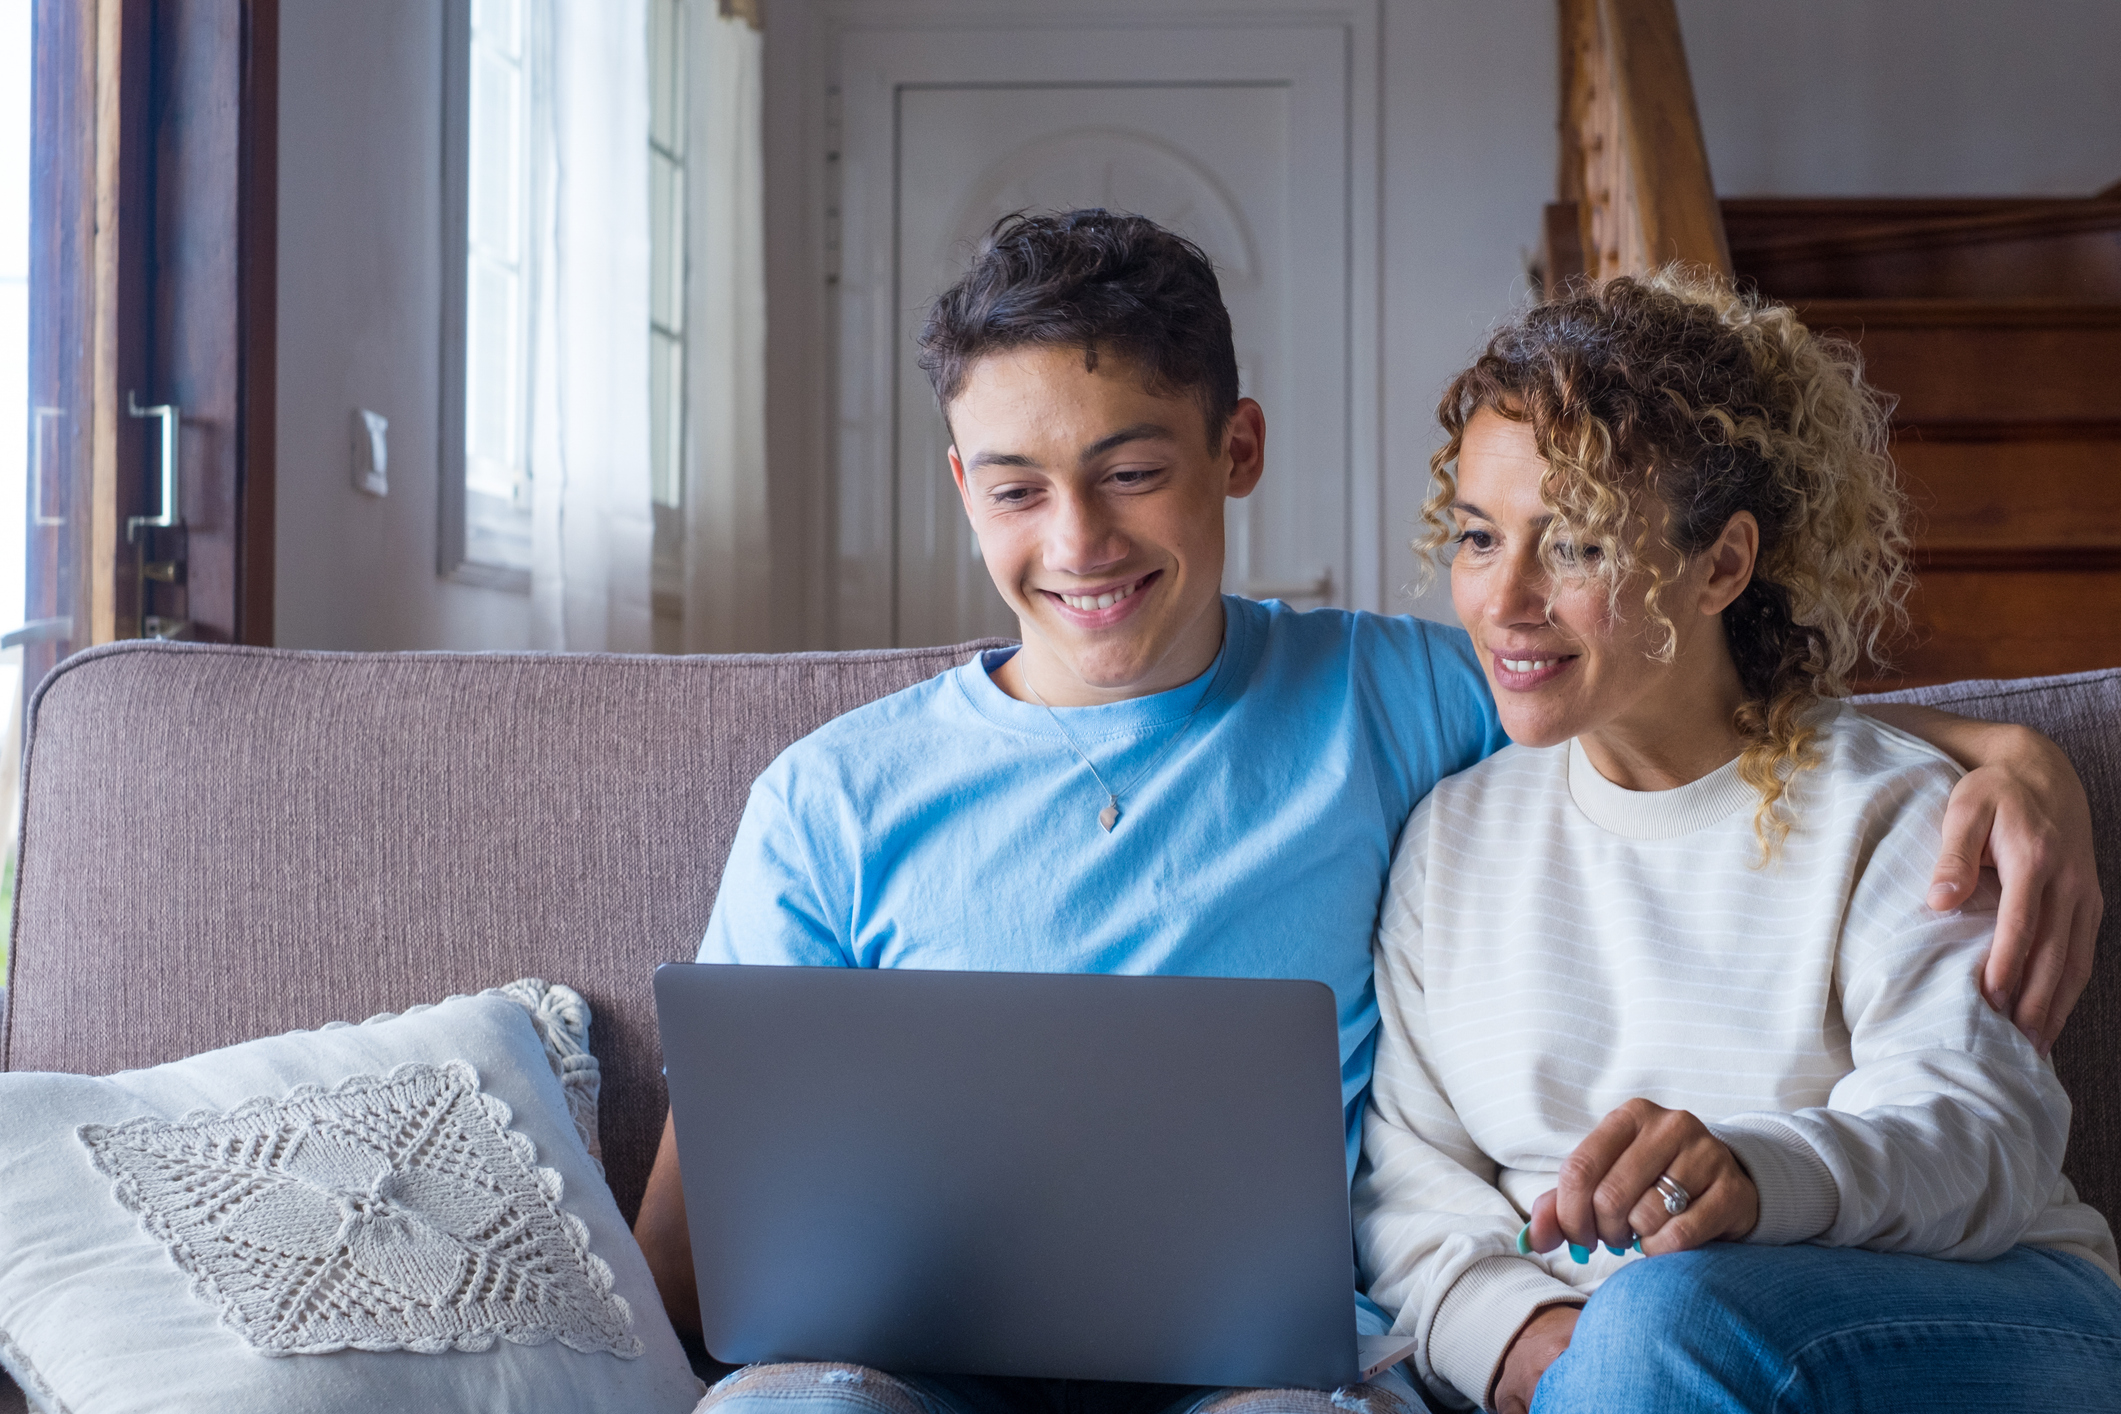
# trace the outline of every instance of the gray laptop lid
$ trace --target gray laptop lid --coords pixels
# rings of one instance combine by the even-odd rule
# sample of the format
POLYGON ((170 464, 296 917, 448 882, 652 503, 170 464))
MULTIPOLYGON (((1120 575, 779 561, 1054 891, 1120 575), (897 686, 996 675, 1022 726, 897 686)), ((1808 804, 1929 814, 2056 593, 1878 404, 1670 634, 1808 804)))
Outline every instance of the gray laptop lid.
POLYGON ((1360 1379, 1334 994, 1316 982, 666 964, 654 980, 707 1346, 724 1362, 835 1359, 892 1370, 1228 1385, 1334 1387, 1360 1379))

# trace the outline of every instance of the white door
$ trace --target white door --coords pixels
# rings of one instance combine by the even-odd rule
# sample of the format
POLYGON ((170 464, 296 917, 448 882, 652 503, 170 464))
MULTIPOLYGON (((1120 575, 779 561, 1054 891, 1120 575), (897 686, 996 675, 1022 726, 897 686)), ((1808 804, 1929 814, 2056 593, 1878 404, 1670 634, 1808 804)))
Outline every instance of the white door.
MULTIPOLYGON (((1374 302, 1373 242, 1355 239, 1362 220, 1350 111, 1359 111, 1354 53, 1369 34, 1338 11, 1291 18, 1285 5, 1268 14, 1161 24, 1041 15, 1041 24, 937 26, 932 13, 918 32, 850 23, 838 32, 843 136, 838 465, 842 565, 841 642, 919 645, 1013 632, 1014 620, 987 577, 948 474, 945 431, 916 358, 915 336, 929 301, 960 274, 982 231, 1011 210, 1100 206, 1145 214, 1198 242, 1215 263, 1232 316, 1244 390, 1267 408, 1269 472, 1255 496, 1230 506, 1227 590, 1311 605, 1367 602, 1360 526, 1375 527, 1374 419, 1374 330, 1356 301, 1374 302)), ((1146 21, 1185 7, 1139 3, 1129 12, 1146 21)))

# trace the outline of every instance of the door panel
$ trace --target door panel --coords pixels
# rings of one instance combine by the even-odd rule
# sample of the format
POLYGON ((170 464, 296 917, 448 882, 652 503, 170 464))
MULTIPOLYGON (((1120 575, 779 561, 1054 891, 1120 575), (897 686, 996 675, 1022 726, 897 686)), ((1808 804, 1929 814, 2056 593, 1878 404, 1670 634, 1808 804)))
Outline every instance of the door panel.
POLYGON ((269 643, 271 398, 276 0, 113 0, 100 6, 43 4, 35 9, 31 344, 33 438, 28 557, 29 683, 65 653, 117 637, 152 635, 269 643), (164 441, 154 409, 174 408, 175 505, 164 505, 164 441))
POLYGON ((1014 630, 1014 620, 987 577, 948 473, 945 431, 917 359, 916 334, 928 304, 958 273, 991 222, 1013 210, 1098 205, 1146 214, 1198 242, 1216 263, 1233 322, 1244 390, 1267 408, 1268 474, 1254 497, 1230 505, 1227 590, 1292 598, 1298 607, 1367 601, 1351 584, 1374 572, 1357 541, 1376 527, 1374 456, 1374 357, 1356 301, 1374 297, 1374 247, 1362 230, 1374 189, 1358 181, 1353 114, 1365 111, 1354 54, 1369 32, 1329 5, 1317 16, 1151 22, 1181 6, 1150 5, 1135 24, 1054 16, 1017 28, 923 24, 917 33, 893 32, 873 9, 838 36, 841 134, 837 465, 841 586, 838 640, 844 645, 941 643, 1014 630))

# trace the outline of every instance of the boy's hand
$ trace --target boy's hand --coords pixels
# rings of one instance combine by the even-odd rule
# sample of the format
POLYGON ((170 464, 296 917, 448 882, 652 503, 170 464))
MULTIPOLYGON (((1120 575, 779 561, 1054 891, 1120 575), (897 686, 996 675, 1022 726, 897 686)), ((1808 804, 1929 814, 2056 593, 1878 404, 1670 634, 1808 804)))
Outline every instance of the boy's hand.
POLYGON ((1994 1008, 2008 1016, 2046 1054, 2091 977, 2095 936, 2104 910, 2092 850, 2091 813, 2081 782, 2065 754, 2047 736, 2022 726, 1981 721, 1911 704, 1872 703, 1862 705, 1863 713, 1920 738, 1950 756, 1969 771, 1950 795, 1941 850, 1926 902, 1939 912, 1960 906, 1975 892, 1984 863, 1996 868, 2002 891, 1995 936, 1981 975, 1982 991, 1994 1008))
POLYGON ((1983 864, 1995 867, 2002 887, 1995 937, 1979 980, 1989 1003, 2025 1032, 2044 1056, 2093 975, 2094 940, 2104 911, 2091 847, 2092 831, 2088 801, 2078 777, 2058 747, 2039 733, 2019 729, 2012 753, 1971 771, 1954 788, 1947 810, 1944 841, 1927 902, 1940 911, 1960 906, 1973 894, 1983 864))

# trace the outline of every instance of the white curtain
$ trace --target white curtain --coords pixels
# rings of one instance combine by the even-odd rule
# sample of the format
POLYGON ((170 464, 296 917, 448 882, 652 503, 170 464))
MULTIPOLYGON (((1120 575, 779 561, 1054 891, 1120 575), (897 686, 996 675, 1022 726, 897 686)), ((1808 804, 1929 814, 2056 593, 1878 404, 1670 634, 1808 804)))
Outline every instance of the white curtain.
POLYGON ((687 352, 688 445, 684 489, 683 645, 688 652, 758 651, 772 647, 771 552, 765 449, 765 345, 762 37, 758 29, 713 0, 692 0, 687 27, 690 37, 687 352))
POLYGON ((533 8, 549 84, 541 108, 532 353, 532 635, 536 647, 569 650, 648 651, 651 641, 650 349, 649 81, 644 0, 535 0, 533 8))

